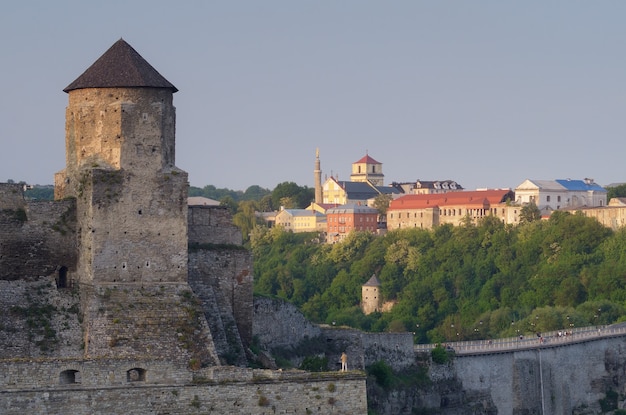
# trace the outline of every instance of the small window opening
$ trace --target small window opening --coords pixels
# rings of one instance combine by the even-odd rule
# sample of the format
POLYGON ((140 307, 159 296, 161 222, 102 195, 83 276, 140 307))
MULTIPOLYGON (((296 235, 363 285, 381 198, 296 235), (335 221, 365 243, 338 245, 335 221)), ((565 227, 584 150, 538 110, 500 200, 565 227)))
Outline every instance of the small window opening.
POLYGON ((69 369, 71 370, 66 370, 61 372, 59 376, 59 383, 62 384, 72 384, 81 383, 81 375, 79 371, 69 369))
POLYGON ((57 288, 66 288, 68 287, 67 274, 68 268, 64 266, 61 266, 58 272, 57 281, 57 288))
POLYGON ((145 369, 139 368, 134 368, 127 371, 127 382, 132 382, 145 381, 146 371, 145 369))

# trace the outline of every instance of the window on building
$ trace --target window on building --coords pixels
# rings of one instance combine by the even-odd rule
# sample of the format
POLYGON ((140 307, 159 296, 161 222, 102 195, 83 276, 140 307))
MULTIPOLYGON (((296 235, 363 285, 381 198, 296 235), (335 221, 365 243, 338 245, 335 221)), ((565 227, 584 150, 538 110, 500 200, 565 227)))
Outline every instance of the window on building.
POLYGON ((550 196, 549 194, 546 198, 547 202, 550 202, 550 196))

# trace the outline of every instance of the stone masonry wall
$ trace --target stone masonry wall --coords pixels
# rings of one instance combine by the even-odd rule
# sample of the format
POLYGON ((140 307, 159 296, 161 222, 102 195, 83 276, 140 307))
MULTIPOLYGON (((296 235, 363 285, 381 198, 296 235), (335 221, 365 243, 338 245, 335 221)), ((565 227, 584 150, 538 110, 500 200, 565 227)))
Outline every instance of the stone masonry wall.
POLYGON ((92 358, 137 358, 149 356, 155 358, 166 359, 198 367, 219 364, 212 338, 199 301, 187 284, 165 284, 158 286, 140 286, 136 284, 119 284, 104 287, 100 286, 92 287, 81 285, 81 309, 84 315, 85 356, 92 358))
MULTIPOLYGON (((626 337, 615 337, 595 340, 556 347, 546 347, 539 349, 478 356, 455 356, 452 366, 454 377, 461 381, 464 392, 478 395, 487 394, 498 408, 498 414, 520 414, 543 413, 550 414, 601 413, 599 401, 606 397, 607 391, 612 390, 623 397, 626 393, 626 337)), ((431 377, 437 376, 437 371, 431 371, 431 377)))
POLYGON ((190 245, 197 244, 225 244, 242 245, 242 240, 241 230, 232 224, 232 218, 227 208, 223 206, 190 206, 188 216, 188 236, 190 245))
POLYGON ((74 230, 76 226, 75 213, 75 201, 71 199, 57 202, 37 201, 22 205, 19 210, 11 209, 0 209, 0 279, 13 280, 20 278, 34 278, 53 274, 63 267, 71 271, 76 269, 76 242, 74 230))
POLYGON ((226 247, 213 246, 212 249, 191 249, 189 256, 189 284, 202 302, 206 317, 214 337, 218 351, 223 360, 231 364, 243 365, 247 364, 244 347, 249 347, 252 341, 253 322, 252 309, 253 298, 252 293, 253 280, 252 271, 252 257, 250 252, 238 246, 226 247))
POLYGON ((330 414, 367 415, 367 402, 364 375, 355 373, 312 376, 303 372, 283 372, 245 369, 220 371, 216 373, 206 372, 210 377, 194 381, 191 374, 171 364, 155 361, 88 360, 80 363, 68 361, 0 363, 0 380, 3 384, 0 393, 0 413, 11 415, 34 414, 58 415, 70 413, 78 415, 141 414, 196 414, 200 413, 266 415, 279 413, 286 414, 330 414), (67 372, 79 371, 80 375, 73 377, 74 383, 67 383, 67 372), (51 383, 44 385, 38 383, 32 379, 46 379, 51 383), (141 373, 138 378, 132 374, 141 373))
POLYGON ((113 171, 92 168, 82 176, 77 202, 79 238, 80 242, 78 271, 81 281, 91 284, 123 283, 158 284, 165 282, 185 283, 187 279, 187 173, 177 170, 158 172, 146 177, 125 170, 113 171))
POLYGON ((254 300, 254 318, 253 335, 259 339, 259 343, 266 346, 270 351, 274 349, 292 349, 315 338, 322 337, 325 350, 319 350, 328 357, 330 371, 340 369, 340 357, 342 352, 346 352, 349 360, 348 369, 362 369, 382 359, 395 370, 402 370, 415 362, 412 333, 366 333, 358 330, 336 327, 315 325, 308 321, 295 306, 280 300, 257 297, 254 300))
POLYGON ((25 203, 23 185, 19 184, 11 183, 0 183, 0 210, 16 210, 25 208, 25 203))

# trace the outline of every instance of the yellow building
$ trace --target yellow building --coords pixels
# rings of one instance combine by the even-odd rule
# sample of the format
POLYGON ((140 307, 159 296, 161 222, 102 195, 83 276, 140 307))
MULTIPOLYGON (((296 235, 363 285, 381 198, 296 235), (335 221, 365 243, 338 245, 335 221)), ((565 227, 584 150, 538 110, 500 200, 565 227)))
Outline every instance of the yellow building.
POLYGON ((296 233, 301 232, 326 231, 326 220, 324 215, 316 211, 305 209, 283 209, 275 216, 275 222, 276 226, 281 226, 286 230, 296 233))

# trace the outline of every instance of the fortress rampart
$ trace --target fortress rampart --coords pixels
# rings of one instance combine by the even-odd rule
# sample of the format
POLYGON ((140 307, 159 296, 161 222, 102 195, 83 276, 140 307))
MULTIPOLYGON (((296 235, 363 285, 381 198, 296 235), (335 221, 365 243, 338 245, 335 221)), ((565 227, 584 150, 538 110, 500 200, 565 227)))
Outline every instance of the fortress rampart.
POLYGON ((70 413, 78 415, 109 414, 134 414, 157 413, 195 414, 202 413, 266 415, 277 413, 330 414, 367 414, 367 407, 364 376, 358 373, 315 375, 304 372, 284 372, 235 368, 215 368, 201 372, 194 377, 189 371, 163 361, 103 359, 75 361, 0 362, 0 413, 20 415, 27 413, 57 415, 70 413))

